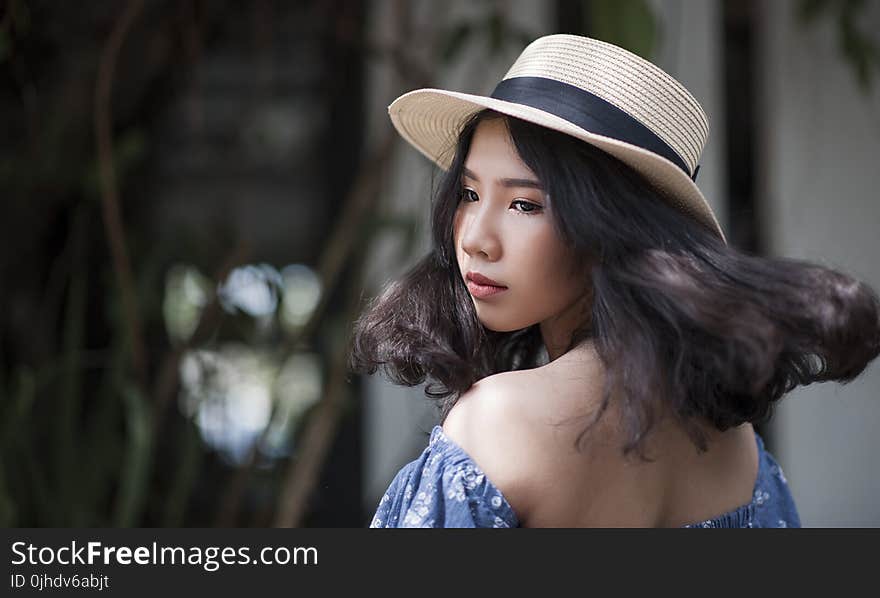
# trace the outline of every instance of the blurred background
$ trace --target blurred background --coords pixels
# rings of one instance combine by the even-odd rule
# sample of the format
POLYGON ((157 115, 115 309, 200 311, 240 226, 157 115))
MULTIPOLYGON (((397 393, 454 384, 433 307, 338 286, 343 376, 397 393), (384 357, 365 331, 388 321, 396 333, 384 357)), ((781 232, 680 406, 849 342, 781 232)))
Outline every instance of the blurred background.
MULTIPOLYGON (((359 527, 368 525, 379 498, 400 466, 419 455, 439 414, 420 388, 402 388, 346 372, 346 344, 352 322, 365 302, 427 250, 432 165, 395 135, 386 108, 402 92, 430 85, 488 95, 529 40, 553 32, 585 34, 619 44, 659 64, 693 91, 710 116, 711 131, 698 180, 733 245, 749 251, 809 259, 846 271, 880 289, 880 206, 876 183, 880 132, 880 2, 869 0, 467 0, 441 1, 367 0, 95 0, 88 2, 0 0, 0 233, 0 523, 4 526, 359 527)), ((880 400, 880 366, 876 364, 849 385, 817 384, 791 392, 761 432, 783 466, 807 526, 880 526, 880 400)))

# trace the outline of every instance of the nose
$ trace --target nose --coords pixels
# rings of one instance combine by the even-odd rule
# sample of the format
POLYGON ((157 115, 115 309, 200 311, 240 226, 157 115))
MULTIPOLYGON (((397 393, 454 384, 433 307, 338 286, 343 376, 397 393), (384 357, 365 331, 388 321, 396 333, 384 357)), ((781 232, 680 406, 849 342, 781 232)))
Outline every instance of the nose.
POLYGON ((495 261, 501 257, 501 245, 496 220, 498 216, 492 212, 489 200, 482 199, 478 202, 467 204, 462 204, 459 215, 460 221, 461 246, 463 251, 472 257, 481 253, 487 261, 495 261))

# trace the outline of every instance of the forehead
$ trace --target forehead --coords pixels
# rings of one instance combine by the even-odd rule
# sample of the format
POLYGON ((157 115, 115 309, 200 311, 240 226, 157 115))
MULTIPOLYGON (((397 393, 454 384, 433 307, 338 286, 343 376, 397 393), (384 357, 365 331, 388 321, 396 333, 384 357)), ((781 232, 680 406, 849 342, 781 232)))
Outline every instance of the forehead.
POLYGON ((465 165, 470 170, 479 175, 481 171, 491 171, 499 176, 519 176, 533 174, 529 168, 521 159, 511 138, 506 125, 502 119, 498 118, 480 122, 474 133, 465 165))

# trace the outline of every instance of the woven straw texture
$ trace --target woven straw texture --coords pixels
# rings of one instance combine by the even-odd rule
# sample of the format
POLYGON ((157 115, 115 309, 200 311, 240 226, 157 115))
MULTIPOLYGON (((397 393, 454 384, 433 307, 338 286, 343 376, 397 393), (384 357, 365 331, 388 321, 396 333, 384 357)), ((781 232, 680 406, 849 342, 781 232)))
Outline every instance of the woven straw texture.
POLYGON ((572 35, 558 34, 540 38, 527 46, 506 74, 503 79, 528 76, 548 78, 578 87, 598 96, 628 113, 650 129, 680 155, 692 174, 708 138, 709 128, 707 116, 697 101, 680 83, 654 64, 626 50, 602 41, 572 35))

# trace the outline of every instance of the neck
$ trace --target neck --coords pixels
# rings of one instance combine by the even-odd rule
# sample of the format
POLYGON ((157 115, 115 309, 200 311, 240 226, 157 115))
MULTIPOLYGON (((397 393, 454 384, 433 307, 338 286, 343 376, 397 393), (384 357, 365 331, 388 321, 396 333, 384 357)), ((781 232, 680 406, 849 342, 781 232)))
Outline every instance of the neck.
POLYGON ((593 361, 596 357, 596 351, 593 339, 586 339, 571 349, 565 352, 560 352, 554 355, 547 351, 550 356, 550 361, 547 365, 552 365, 556 367, 563 366, 571 366, 580 367, 587 361, 593 361))
POLYGON ((566 352, 574 331, 579 324, 589 317, 589 312, 585 312, 585 302, 582 297, 570 305, 558 315, 541 323, 540 327, 542 338, 550 360, 554 361, 566 352))

